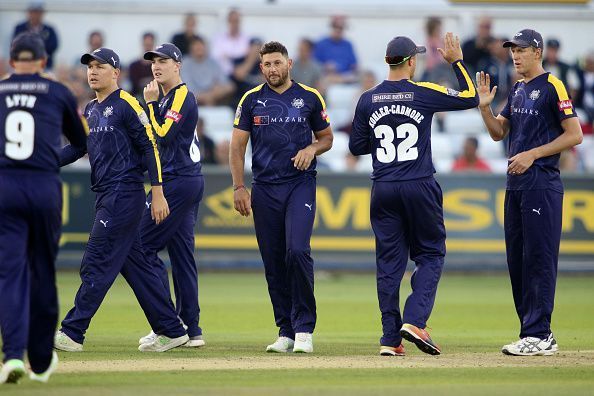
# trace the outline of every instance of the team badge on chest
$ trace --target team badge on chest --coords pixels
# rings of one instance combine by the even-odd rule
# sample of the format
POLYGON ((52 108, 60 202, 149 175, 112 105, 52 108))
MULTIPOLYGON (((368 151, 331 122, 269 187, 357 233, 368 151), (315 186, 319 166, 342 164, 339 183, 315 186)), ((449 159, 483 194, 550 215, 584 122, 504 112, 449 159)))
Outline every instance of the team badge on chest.
POLYGON ((107 118, 113 115, 113 107, 111 106, 109 106, 105 108, 103 112, 103 117, 107 118))
POLYGON ((534 101, 539 98, 540 94, 540 90, 534 90, 529 94, 529 98, 534 101))
POLYGON ((302 108, 304 105, 304 100, 301 98, 294 98, 292 101, 292 106, 298 109, 302 108))

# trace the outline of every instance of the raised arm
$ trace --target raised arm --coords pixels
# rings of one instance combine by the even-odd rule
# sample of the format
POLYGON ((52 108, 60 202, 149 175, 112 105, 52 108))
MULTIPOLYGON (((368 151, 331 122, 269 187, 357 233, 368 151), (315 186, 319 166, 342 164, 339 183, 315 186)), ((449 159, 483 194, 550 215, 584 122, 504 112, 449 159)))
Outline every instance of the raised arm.
POLYGON ((495 141, 499 141, 505 138, 509 132, 510 125, 509 120, 501 115, 495 117, 490 106, 495 96, 497 86, 494 86, 492 90, 490 88, 490 75, 482 71, 476 73, 477 89, 480 101, 479 102, 479 110, 484 122, 491 137, 495 141))

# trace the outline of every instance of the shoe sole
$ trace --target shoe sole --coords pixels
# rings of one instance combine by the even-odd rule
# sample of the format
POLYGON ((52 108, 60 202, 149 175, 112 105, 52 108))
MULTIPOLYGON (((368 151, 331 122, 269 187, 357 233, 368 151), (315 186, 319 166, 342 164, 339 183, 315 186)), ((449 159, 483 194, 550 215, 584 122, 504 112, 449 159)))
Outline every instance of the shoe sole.
POLYGON ((19 382, 21 378, 23 378, 26 374, 24 370, 18 369, 16 369, 9 373, 7 379, 6 378, 6 383, 10 383, 15 384, 19 382))
POLYGON ((156 352, 161 353, 178 347, 188 342, 190 338, 186 336, 180 340, 175 341, 170 344, 166 346, 160 347, 159 349, 149 350, 144 350, 140 349, 142 346, 147 345, 152 345, 150 344, 144 344, 140 346, 139 347, 139 351, 144 352, 156 352))
POLYGON ((380 350, 380 356, 405 356, 405 353, 399 353, 389 350, 380 350))
POLYGON ((293 352, 293 349, 281 350, 279 349, 269 348, 267 346, 266 351, 268 353, 288 353, 293 352))
POLYGON ((191 340, 182 345, 182 347, 191 348, 198 348, 206 345, 204 340, 191 340))
POLYGON ((425 341, 414 333, 407 330, 409 329, 402 328, 400 332, 401 336, 408 341, 416 345, 418 349, 427 354, 435 356, 440 355, 442 351, 435 346, 425 341))
POLYGON ((313 350, 296 349, 293 349, 293 353, 313 353, 313 350))
POLYGON ((56 350, 57 350, 65 352, 81 352, 84 350, 81 348, 76 348, 60 345, 56 345, 55 343, 54 348, 56 350))
POLYGON ((557 349, 547 350, 540 351, 532 353, 524 353, 520 352, 518 353, 514 353, 506 349, 502 349, 502 353, 505 355, 512 356, 551 356, 557 353, 558 351, 558 347, 557 349))

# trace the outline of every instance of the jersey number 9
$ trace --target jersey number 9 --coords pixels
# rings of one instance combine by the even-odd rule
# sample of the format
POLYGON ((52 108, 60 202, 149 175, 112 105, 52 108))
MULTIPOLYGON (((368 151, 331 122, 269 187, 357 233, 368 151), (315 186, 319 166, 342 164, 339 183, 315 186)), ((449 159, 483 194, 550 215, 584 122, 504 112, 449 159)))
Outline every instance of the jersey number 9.
POLYGON ((377 160, 383 163, 392 163, 395 159, 399 162, 414 160, 418 158, 418 149, 413 146, 417 143, 418 137, 418 129, 414 124, 408 123, 397 125, 396 132, 396 138, 403 139, 398 146, 394 146, 393 142, 395 137, 393 129, 387 125, 378 125, 374 130, 375 137, 382 140, 379 141, 381 147, 376 148, 376 155, 377 160))
POLYGON ((6 116, 5 129, 6 140, 5 149, 5 153, 7 157, 16 160, 26 160, 33 154, 34 148, 34 144, 35 122, 33 116, 28 112, 21 110, 14 110, 6 116))

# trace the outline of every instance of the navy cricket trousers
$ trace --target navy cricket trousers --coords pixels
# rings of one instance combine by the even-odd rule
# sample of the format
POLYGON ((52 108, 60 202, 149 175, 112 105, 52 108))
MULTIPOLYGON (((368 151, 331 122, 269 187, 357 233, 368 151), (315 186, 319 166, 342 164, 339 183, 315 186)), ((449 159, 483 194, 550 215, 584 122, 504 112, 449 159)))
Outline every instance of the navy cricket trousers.
POLYGON ((443 201, 441 188, 433 176, 423 179, 399 182, 385 182, 375 181, 372 188, 370 212, 371 224, 375 235, 376 245, 377 290, 383 330, 383 335, 380 341, 381 345, 396 347, 401 344, 400 330, 404 322, 424 329, 433 308, 438 284, 444 263, 446 234, 443 218, 443 201), (399 305, 399 288, 406 269, 409 253, 416 266, 411 279, 412 292, 406 301, 402 318, 399 305))
POLYGON ((506 191, 504 206, 504 226, 508 266, 516 311, 521 324, 520 338, 529 337, 546 338, 551 332, 550 325, 554 302, 562 221, 562 211, 563 193, 548 189, 532 190, 506 191))
POLYGON ((170 295, 170 288, 168 274, 165 264, 158 256, 158 252, 167 248, 171 263, 173 283, 176 302, 176 311, 183 322, 188 327, 187 332, 190 337, 202 335, 202 330, 199 326, 198 273, 194 253, 195 244, 194 231, 199 204, 202 198, 204 190, 204 179, 203 176, 179 177, 164 182, 163 189, 170 208, 170 214, 159 226, 151 219, 150 206, 152 199, 151 193, 147 198, 147 204, 141 223, 141 241, 147 260, 155 269, 167 291, 170 295))
POLYGON ((0 329, 3 343, 4 361, 12 359, 23 359, 26 349, 32 370, 38 374, 47 370, 51 361, 55 328, 58 320, 58 299, 55 281, 55 264, 61 230, 62 191, 59 176, 50 173, 38 174, 17 171, 9 172, 3 170, 0 174, 0 329))
POLYGON ((74 305, 62 322, 62 331, 78 343, 83 343, 85 333, 89 326, 90 322, 119 273, 121 273, 131 287, 151 326, 156 332, 172 338, 183 336, 185 332, 174 310, 173 304, 160 279, 144 255, 140 241, 139 225, 145 205, 145 195, 143 190, 135 191, 110 191, 97 194, 95 219, 81 265, 80 274, 82 283, 76 295, 74 305))
POLYGON ((316 210, 316 181, 314 176, 304 175, 300 180, 281 184, 254 184, 252 190, 252 206, 256 235, 265 270, 266 278, 276 324, 279 328, 279 336, 285 336, 294 339, 296 332, 313 333, 316 322, 316 303, 314 295, 314 264, 311 254, 310 242, 316 210))

